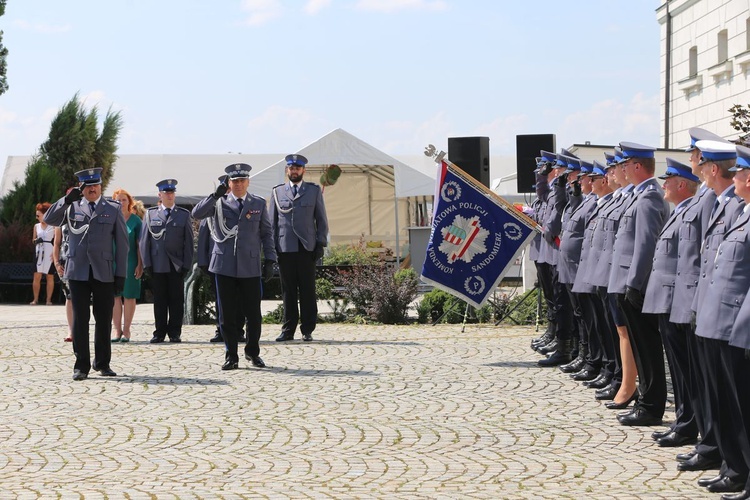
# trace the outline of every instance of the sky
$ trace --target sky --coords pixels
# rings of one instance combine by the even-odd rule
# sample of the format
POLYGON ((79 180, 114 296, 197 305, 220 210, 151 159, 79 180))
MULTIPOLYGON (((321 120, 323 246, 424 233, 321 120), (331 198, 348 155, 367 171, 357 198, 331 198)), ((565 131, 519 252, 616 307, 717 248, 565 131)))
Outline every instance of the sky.
POLYGON ((489 136, 491 155, 514 155, 516 134, 556 134, 558 148, 576 143, 613 144, 624 140, 659 146, 659 27, 655 13, 659 0, 503 0, 69 0, 8 0, 5 15, 0 18, 4 44, 8 49, 8 92, 0 97, 0 172, 8 155, 33 155, 46 139, 51 121, 62 105, 78 92, 87 107, 97 106, 102 119, 107 110, 120 111, 123 121, 118 154, 157 154, 286 153, 295 151, 339 127, 391 155, 421 154, 428 143, 447 151, 447 137, 489 136))

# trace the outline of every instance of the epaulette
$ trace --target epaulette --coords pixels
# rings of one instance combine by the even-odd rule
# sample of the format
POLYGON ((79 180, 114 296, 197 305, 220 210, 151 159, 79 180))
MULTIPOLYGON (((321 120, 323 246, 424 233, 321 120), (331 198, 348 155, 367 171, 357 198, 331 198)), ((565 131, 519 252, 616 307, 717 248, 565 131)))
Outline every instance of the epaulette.
POLYGON ((279 187, 283 186, 287 183, 282 183, 278 184, 271 189, 274 190, 279 187))
POLYGON ((251 198, 262 201, 264 203, 266 202, 265 198, 255 194, 248 193, 248 196, 251 198))
POLYGON ((110 204, 114 205, 119 208, 121 204, 120 204, 119 200, 105 198, 105 201, 109 202, 110 204))
POLYGON ((158 204, 157 206, 153 206, 148 208, 147 211, 156 210, 160 209, 159 208, 158 204))
POLYGON ((183 207, 177 206, 175 206, 175 209, 178 210, 184 211, 189 213, 189 211, 183 207))

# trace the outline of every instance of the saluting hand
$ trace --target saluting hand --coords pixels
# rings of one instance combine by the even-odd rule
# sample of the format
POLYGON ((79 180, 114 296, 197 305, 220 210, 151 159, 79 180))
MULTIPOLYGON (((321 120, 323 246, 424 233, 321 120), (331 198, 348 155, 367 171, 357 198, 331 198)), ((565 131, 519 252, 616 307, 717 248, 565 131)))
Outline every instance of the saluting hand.
POLYGON ((80 188, 74 186, 70 191, 64 198, 66 204, 71 204, 82 199, 82 193, 80 188))

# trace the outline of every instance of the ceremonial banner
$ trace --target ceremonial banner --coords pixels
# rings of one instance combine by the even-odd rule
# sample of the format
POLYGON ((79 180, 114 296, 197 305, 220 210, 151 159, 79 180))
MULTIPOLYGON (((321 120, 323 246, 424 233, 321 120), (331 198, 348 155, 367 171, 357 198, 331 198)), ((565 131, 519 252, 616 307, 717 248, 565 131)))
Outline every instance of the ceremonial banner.
POLYGON ((477 308, 483 305, 500 282, 516 258, 536 235, 536 223, 513 206, 473 179, 455 165, 442 161, 438 178, 432 227, 422 272, 422 280, 458 297, 477 308))

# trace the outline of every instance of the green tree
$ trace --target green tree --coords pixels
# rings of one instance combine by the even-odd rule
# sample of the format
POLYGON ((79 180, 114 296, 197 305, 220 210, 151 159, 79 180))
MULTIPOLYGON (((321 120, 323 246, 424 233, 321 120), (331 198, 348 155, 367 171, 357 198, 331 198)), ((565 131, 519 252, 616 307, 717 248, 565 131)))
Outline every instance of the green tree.
MULTIPOLYGON (((7 71, 7 60, 8 50, 2 42, 4 32, 0 30, 0 95, 4 94, 9 88, 6 75, 7 71)), ((3 16, 5 12, 5 7, 8 0, 0 0, 0 16, 3 16)))
POLYGON ((105 189, 113 173, 113 165, 116 160, 117 141, 122 125, 121 115, 110 110, 105 117, 100 134, 98 127, 98 112, 95 106, 88 112, 83 106, 77 94, 62 107, 52 122, 48 139, 40 148, 40 153, 30 160, 23 183, 16 182, 13 189, 2 199, 2 211, 0 217, 2 223, 34 221, 34 206, 39 202, 49 201, 54 202, 63 195, 66 189, 75 183, 75 172, 84 169, 98 167, 102 167, 103 189, 105 189))
POLYGON ((61 181, 60 189, 61 193, 74 177, 75 172, 84 169, 98 167, 102 168, 103 191, 106 188, 113 174, 113 165, 116 160, 117 141, 122 125, 122 120, 119 112, 108 111, 103 122, 100 134, 98 128, 98 110, 96 106, 87 112, 77 94, 64 105, 51 123, 49 137, 41 147, 41 153, 46 159, 49 165, 59 173, 61 181))
POLYGON ((60 184, 59 174, 49 166, 43 157, 37 156, 32 159, 26 169, 23 183, 15 182, 14 187, 2 200, 3 209, 0 218, 3 224, 7 225, 15 222, 19 222, 24 225, 32 226, 36 222, 35 215, 35 207, 37 203, 46 202, 54 203, 61 195, 59 188, 60 184))

